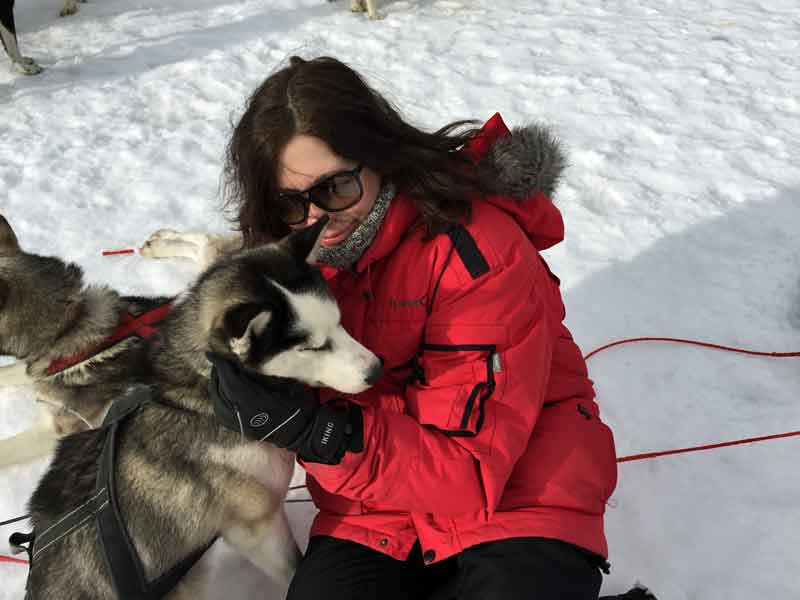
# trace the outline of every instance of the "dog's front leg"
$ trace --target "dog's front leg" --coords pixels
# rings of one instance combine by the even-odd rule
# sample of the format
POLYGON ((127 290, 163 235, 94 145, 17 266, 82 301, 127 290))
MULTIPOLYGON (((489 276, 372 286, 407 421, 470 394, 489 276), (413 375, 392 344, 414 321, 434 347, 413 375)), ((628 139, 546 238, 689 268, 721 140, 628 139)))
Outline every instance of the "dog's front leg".
POLYGON ((29 385, 33 383, 33 380, 28 376, 25 363, 21 361, 17 361, 16 363, 0 367, 0 387, 20 385, 29 385))
POLYGON ((385 18, 380 14, 378 13, 376 5, 376 0, 351 0, 351 12, 367 12, 369 18, 373 20, 379 20, 385 18))
POLYGON ((166 229, 162 229, 151 235, 145 242, 140 251, 141 255, 148 258, 187 258, 198 264, 201 268, 205 269, 222 256, 238 251, 242 246, 242 239, 240 235, 233 235, 227 236, 194 232, 182 232, 166 229))
POLYGON ((180 581, 176 588, 166 596, 166 600, 210 600, 214 597, 212 594, 214 579, 214 572, 211 566, 214 559, 213 553, 209 550, 202 557, 189 571, 180 581))
POLYGON ((42 69, 33 59, 22 56, 18 48, 13 13, 14 1, 4 0, 0 2, 0 39, 15 69, 24 74, 28 75, 32 75, 40 73, 42 69))
POLYGON ((380 20, 384 18, 384 16, 378 13, 376 5, 376 0, 364 0, 369 19, 374 20, 380 20))
POLYGON ((0 468, 21 464, 53 453, 57 439, 52 420, 45 417, 34 427, 12 437, 0 440, 0 468))
POLYGON ((287 517, 282 507, 269 517, 253 523, 235 525, 223 532, 223 538, 255 565, 263 571, 274 578, 276 582, 284 586, 288 587, 299 563, 301 554, 290 528, 287 517))

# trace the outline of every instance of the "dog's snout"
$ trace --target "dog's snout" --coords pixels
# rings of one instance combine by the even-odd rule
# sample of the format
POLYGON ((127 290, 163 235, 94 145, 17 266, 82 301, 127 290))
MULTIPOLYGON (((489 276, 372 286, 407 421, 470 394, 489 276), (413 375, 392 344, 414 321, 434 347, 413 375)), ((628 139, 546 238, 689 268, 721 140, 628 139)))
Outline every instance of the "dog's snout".
POLYGON ((365 378, 365 382, 370 386, 375 384, 380 378, 383 372, 383 360, 379 358, 377 363, 370 367, 365 378))

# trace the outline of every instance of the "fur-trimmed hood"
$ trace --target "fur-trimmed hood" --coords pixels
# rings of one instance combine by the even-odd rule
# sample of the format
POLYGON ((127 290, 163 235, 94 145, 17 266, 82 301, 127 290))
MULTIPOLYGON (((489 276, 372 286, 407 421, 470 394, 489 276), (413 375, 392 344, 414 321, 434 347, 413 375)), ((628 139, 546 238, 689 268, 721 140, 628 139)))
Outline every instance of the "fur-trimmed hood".
POLYGON ((488 194, 487 200, 512 214, 526 232, 538 249, 545 249, 563 240, 563 224, 559 211, 551 202, 567 162, 565 153, 553 132, 543 125, 534 124, 509 130, 498 113, 493 116, 463 150, 476 163, 482 187, 488 194))

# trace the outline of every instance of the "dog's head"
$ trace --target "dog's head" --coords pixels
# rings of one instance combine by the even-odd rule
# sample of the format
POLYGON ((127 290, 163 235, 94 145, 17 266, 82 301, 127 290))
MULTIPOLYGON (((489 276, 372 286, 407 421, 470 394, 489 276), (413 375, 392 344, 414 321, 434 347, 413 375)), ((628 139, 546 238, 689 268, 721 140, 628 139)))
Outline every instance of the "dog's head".
POLYGON ((79 308, 77 299, 83 284, 81 268, 76 265, 64 263, 60 259, 33 254, 23 251, 13 230, 7 220, 0 214, 0 353, 21 357, 44 349, 56 339, 65 321, 79 308))
POLYGON ((201 277, 186 302, 200 302, 199 313, 209 334, 208 344, 211 351, 239 361, 247 367, 262 374, 296 379, 313 386, 329 387, 345 393, 359 393, 375 383, 381 372, 381 361, 346 332, 340 323, 340 311, 321 274, 313 265, 325 222, 320 221, 313 226, 290 235, 279 242, 244 252, 215 265, 201 277))

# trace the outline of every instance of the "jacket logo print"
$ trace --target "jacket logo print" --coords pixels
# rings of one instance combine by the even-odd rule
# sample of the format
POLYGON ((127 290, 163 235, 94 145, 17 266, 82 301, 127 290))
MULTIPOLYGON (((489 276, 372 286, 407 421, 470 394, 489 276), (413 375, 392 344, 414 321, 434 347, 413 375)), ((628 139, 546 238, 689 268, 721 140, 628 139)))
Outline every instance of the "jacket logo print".
POLYGON ((423 306, 423 307, 427 305, 427 294, 419 298, 403 299, 394 298, 390 298, 389 303, 392 308, 404 308, 414 306, 423 306))

